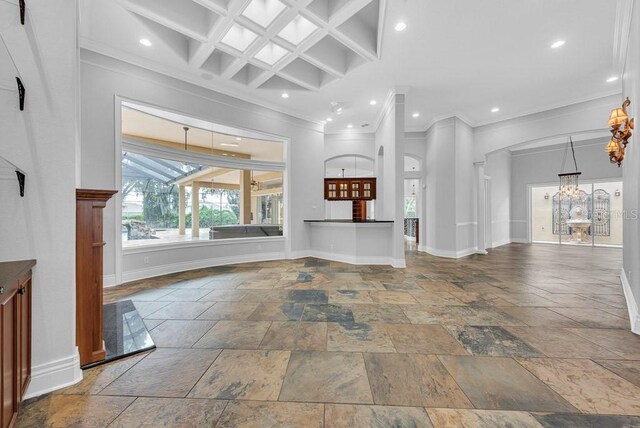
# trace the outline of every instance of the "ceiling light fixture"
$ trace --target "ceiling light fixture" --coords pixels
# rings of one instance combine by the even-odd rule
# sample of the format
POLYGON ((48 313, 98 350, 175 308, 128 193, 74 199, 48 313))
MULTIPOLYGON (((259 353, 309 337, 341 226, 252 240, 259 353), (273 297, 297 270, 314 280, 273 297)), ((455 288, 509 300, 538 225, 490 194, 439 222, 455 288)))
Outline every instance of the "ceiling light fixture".
POLYGON ((496 113, 500 111, 500 108, 496 107, 492 108, 491 111, 492 113, 496 113))
POLYGON ((354 127, 353 126, 352 124, 348 124, 347 127, 348 128, 350 129, 354 127))
POLYGON ((613 77, 609 77, 606 81, 608 83, 614 82, 618 80, 620 78, 617 76, 611 76, 613 77))
POLYGON ((152 46, 152 42, 148 39, 147 38, 143 38, 139 40, 139 42, 140 44, 146 47, 148 47, 152 46))
POLYGON ((334 120, 330 117, 329 117, 325 120, 328 122, 332 122, 334 120))
POLYGON ((562 46, 567 42, 563 40, 559 40, 555 42, 550 46, 553 50, 554 49, 558 48, 562 46))
POLYGON ((416 118, 420 117, 420 113, 416 112, 411 115, 413 116, 411 117, 416 118))
POLYGON ((368 103, 372 106, 374 106, 378 103, 377 102, 376 100, 372 100, 368 103))
POLYGON ((333 101, 335 102, 331 102, 332 109, 331 112, 338 115, 342 114, 343 110, 343 107, 341 103, 337 102, 333 101))
POLYGON ((240 137, 236 137, 236 139, 235 137, 236 141, 240 141, 243 139, 240 137))
POLYGON ((281 96, 283 99, 287 99, 289 98, 289 94, 287 92, 283 92, 281 96))
POLYGON ((219 145, 223 146, 234 147, 239 147, 239 144, 237 143, 222 143, 219 145))
POLYGON ((407 25, 406 23, 401 21, 396 24, 394 28, 395 28, 395 31, 400 32, 404 31, 407 27, 407 25))

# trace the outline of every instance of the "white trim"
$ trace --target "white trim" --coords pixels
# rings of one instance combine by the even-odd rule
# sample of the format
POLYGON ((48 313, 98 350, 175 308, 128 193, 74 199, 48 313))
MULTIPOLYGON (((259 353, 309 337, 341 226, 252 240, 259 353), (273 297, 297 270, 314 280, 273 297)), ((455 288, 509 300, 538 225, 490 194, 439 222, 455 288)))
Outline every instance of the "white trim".
POLYGON ((79 353, 76 346, 74 355, 35 366, 32 366, 32 372, 30 384, 24 398, 27 399, 39 396, 80 382, 83 378, 83 374, 80 365, 79 353))
POLYGON ((616 20, 614 28, 614 44, 613 48, 614 52, 614 59, 620 75, 622 75, 624 70, 627 54, 633 13, 633 0, 618 0, 616 10, 616 20))
POLYGON ((262 253, 248 254, 226 257, 221 257, 168 264, 123 272, 123 283, 148 278, 174 273, 210 267, 221 266, 243 263, 268 261, 285 259, 285 252, 274 252, 270 253, 262 253))
POLYGON ((340 254, 311 250, 300 251, 292 252, 290 259, 311 258, 315 258, 344 263, 355 265, 389 265, 395 268, 406 268, 406 263, 404 259, 395 260, 390 257, 364 256, 365 257, 340 254))
POLYGON ((622 268, 621 271, 620 278, 622 285, 628 310, 631 327, 631 331, 636 334, 640 335, 640 313, 635 299, 626 275, 624 268, 622 268))
POLYGON ((457 259, 478 253, 476 248, 469 248, 462 250, 456 251, 446 250, 442 250, 427 246, 423 247, 427 253, 438 257, 451 258, 457 259))
POLYGON ((508 238, 506 239, 505 239, 497 241, 492 241, 492 245, 491 247, 492 249, 495 248, 502 246, 507 245, 513 242, 511 239, 512 238, 508 238))
POLYGON ((117 285, 116 279, 116 275, 115 274, 111 274, 109 275, 103 275, 103 288, 113 287, 113 286, 117 285))
POLYGON ((519 243, 528 244, 530 243, 527 239, 521 238, 511 238, 511 243, 519 243))
POLYGON ((177 242, 157 244, 151 244, 133 247, 123 248, 123 255, 147 253, 161 251, 199 247, 207 247, 224 245, 256 243, 275 242, 282 242, 287 239, 283 236, 268 236, 263 237, 255 237, 211 240, 197 240, 177 242))

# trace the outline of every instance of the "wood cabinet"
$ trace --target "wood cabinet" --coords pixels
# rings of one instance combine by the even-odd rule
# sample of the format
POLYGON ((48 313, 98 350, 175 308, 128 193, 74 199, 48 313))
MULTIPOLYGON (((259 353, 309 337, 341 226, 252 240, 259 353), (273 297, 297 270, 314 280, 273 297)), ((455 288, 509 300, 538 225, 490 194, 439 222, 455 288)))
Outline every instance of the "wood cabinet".
POLYGON ((325 200, 341 200, 345 201, 362 200, 372 200, 376 199, 376 178, 348 178, 344 179, 326 178, 324 186, 325 200))
POLYGON ((21 401, 28 387, 31 375, 31 314, 32 300, 31 270, 36 261, 30 261, 4 262, 0 263, 0 399, 1 406, 0 421, 0 428, 11 427, 15 424, 21 401))
POLYGON ((76 194, 76 342, 79 350, 81 367, 105 359, 105 349, 103 339, 103 248, 105 244, 103 237, 103 210, 107 202, 117 191, 111 190, 77 189, 76 194))

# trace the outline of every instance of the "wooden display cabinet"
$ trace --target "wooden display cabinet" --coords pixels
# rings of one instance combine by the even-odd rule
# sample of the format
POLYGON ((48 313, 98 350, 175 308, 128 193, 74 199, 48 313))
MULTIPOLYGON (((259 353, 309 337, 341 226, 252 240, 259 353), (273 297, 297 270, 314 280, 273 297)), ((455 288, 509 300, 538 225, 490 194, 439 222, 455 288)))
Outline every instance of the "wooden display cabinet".
POLYGON ((346 178, 342 179, 330 178, 326 178, 324 186, 324 196, 325 200, 335 201, 372 200, 376 199, 376 178, 346 178))

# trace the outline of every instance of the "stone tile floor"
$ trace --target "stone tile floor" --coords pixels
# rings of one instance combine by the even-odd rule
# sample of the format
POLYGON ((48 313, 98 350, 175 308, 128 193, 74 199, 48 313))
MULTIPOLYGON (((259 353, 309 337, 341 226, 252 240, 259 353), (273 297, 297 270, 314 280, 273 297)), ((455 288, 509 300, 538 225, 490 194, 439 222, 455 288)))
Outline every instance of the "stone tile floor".
POLYGON ((254 263, 203 269, 140 281, 105 290, 105 300, 133 299, 159 349, 88 370, 82 383, 25 403, 17 425, 23 427, 391 427, 497 427, 640 427, 640 337, 631 333, 619 278, 622 250, 514 244, 492 250, 488 255, 452 260, 408 252, 406 270, 377 266, 354 266, 314 259, 254 263))

